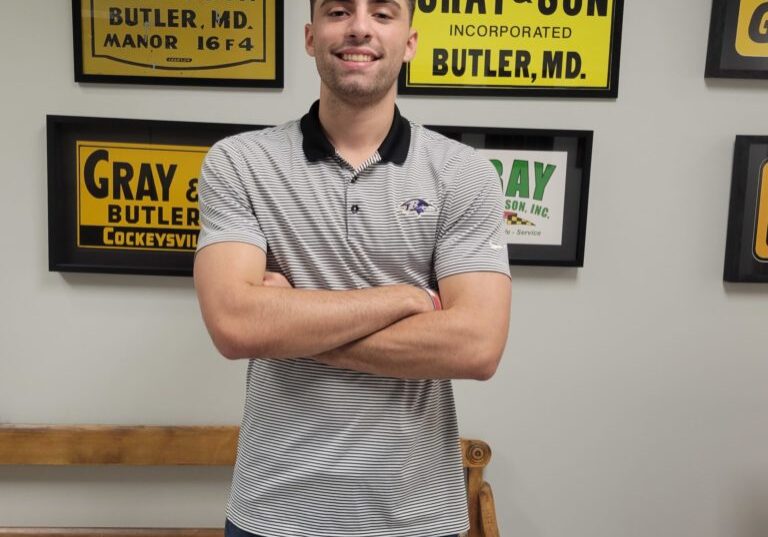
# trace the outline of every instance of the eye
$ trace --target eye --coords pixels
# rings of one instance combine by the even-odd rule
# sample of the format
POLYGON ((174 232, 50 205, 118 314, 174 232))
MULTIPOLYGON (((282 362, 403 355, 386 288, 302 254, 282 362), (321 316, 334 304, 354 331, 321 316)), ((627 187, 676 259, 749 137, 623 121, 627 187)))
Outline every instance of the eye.
POLYGON ((347 14, 347 11, 343 9, 339 8, 334 8, 330 10, 329 10, 327 14, 330 17, 341 17, 347 14))
POLYGON ((375 12, 373 16, 376 18, 384 20, 389 20, 393 19, 393 17, 390 13, 382 11, 378 11, 380 12, 375 12))

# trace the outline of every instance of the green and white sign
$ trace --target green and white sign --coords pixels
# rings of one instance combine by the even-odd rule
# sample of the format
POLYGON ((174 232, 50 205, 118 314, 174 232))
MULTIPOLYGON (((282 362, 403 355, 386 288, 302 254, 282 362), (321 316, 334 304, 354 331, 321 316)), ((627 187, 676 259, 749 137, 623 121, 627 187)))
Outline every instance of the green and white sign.
POLYGON ((564 151, 545 151, 478 149, 479 153, 488 158, 494 166, 500 177, 501 188, 505 195, 504 218, 507 243, 512 244, 545 245, 563 245, 563 226, 565 206, 566 174, 568 153, 564 151))

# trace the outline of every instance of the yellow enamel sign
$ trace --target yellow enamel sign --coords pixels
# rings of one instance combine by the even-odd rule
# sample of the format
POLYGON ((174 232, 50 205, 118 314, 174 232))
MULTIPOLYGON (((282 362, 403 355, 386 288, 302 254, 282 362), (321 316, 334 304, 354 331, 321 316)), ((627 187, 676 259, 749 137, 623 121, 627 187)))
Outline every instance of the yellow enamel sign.
POLYGON ((738 53, 743 56, 768 58, 768 0, 740 0, 735 46, 738 53))
POLYGON ((611 87, 613 56, 618 53, 618 43, 614 42, 616 26, 620 24, 617 7, 621 0, 418 0, 413 24, 419 35, 417 55, 406 68, 401 90, 408 94, 408 88, 457 89, 469 88, 484 89, 606 89, 611 87))
POLYGON ((276 5, 279 0, 155 0, 122 0, 118 2, 103 0, 80 0, 81 8, 80 18, 82 49, 82 71, 84 75, 154 77, 188 79, 275 80, 278 76, 278 35, 276 5))
POLYGON ((762 262, 768 262, 768 160, 762 164, 761 173, 760 184, 758 192, 757 205, 756 230, 755 237, 754 254, 757 259, 762 262))
POLYGON ((197 198, 197 187, 200 170, 209 147, 121 143, 90 141, 78 141, 76 145, 77 157, 77 187, 78 247, 103 249, 192 251, 196 249, 199 229, 199 212, 197 198))

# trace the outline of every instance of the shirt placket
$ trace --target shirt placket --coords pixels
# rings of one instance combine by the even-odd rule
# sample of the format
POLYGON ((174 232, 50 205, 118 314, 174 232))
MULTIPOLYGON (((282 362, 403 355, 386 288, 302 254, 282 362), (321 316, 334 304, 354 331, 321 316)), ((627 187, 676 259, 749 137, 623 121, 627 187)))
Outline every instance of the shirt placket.
POLYGON ((363 163, 356 169, 352 168, 337 152, 337 158, 341 167, 341 171, 345 184, 345 219, 347 240, 357 237, 360 227, 365 207, 362 190, 360 184, 361 175, 369 168, 381 160, 378 152, 369 159, 363 163))

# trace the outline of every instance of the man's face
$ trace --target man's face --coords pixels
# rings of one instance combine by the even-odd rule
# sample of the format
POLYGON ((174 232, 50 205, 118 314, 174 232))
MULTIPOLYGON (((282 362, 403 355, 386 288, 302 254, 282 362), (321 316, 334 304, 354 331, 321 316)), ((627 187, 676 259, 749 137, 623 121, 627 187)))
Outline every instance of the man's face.
POLYGON ((417 33, 411 30, 407 0, 317 0, 313 15, 313 22, 305 26, 305 46, 309 55, 315 58, 322 84, 336 96, 344 101, 363 104, 373 102, 380 99, 393 89, 403 62, 411 59, 416 51, 417 33))

